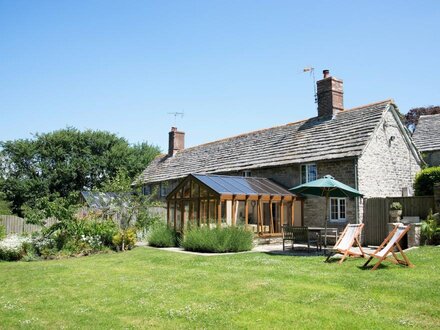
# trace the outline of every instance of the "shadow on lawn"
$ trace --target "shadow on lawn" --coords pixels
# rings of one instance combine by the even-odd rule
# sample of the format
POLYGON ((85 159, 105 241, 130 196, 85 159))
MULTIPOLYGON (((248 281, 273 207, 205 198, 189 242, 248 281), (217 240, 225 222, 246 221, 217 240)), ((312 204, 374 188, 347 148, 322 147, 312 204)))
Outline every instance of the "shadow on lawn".
MULTIPOLYGON (((374 264, 370 265, 370 264, 365 267, 362 264, 361 266, 357 266, 358 269, 363 270, 371 270, 374 266, 374 264)), ((383 270, 388 269, 390 265, 384 264, 380 264, 376 270, 381 270, 381 269, 383 270)))
POLYGON ((308 257, 326 257, 323 251, 319 251, 317 252, 315 251, 311 252, 313 251, 308 252, 307 250, 287 250, 285 251, 279 250, 275 251, 269 251, 263 252, 264 254, 282 256, 288 256, 293 257, 291 256, 308 257))

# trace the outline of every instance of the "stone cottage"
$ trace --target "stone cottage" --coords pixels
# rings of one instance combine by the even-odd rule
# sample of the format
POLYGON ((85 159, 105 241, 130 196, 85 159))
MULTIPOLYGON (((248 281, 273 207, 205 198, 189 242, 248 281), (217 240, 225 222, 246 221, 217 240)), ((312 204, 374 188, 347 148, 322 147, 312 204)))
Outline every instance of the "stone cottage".
MULTIPOLYGON (((415 174, 419 171, 422 160, 409 135, 399 118, 397 107, 391 99, 346 110, 343 105, 343 81, 332 76, 324 69, 324 78, 317 82, 318 113, 316 117, 284 125, 256 131, 184 149, 185 133, 172 128, 169 134, 169 147, 168 154, 157 157, 142 173, 135 184, 142 185, 145 194, 157 193, 159 198, 165 201, 165 197, 185 178, 191 174, 213 174, 220 175, 267 178, 285 188, 290 188, 329 174, 338 180, 357 189, 367 197, 402 196, 402 191, 411 190, 415 174)), ((329 227, 341 227, 348 223, 362 222, 363 202, 361 198, 332 198, 330 202, 329 227)), ((295 201, 295 225, 322 226, 324 221, 325 207, 324 199, 319 196, 295 201)), ((269 211, 274 218, 279 217, 279 209, 269 211)))
POLYGON ((436 114, 432 115, 426 115, 420 116, 416 129, 413 135, 413 139, 415 144, 422 155, 426 163, 430 166, 440 166, 440 114, 436 114))

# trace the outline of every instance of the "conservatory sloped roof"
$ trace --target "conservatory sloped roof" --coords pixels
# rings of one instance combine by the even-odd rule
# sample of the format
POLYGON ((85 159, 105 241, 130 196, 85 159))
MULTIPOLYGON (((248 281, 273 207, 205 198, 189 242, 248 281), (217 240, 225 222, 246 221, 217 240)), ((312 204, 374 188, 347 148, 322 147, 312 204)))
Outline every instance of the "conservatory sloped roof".
POLYGON ((291 196, 295 196, 286 189, 267 178, 234 176, 216 175, 212 175, 192 174, 192 176, 219 194, 246 195, 272 195, 291 196))

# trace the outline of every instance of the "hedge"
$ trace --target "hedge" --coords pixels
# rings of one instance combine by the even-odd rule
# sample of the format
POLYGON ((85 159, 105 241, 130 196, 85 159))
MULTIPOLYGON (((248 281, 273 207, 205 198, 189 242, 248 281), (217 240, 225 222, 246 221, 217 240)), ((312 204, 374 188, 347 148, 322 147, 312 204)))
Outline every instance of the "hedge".
POLYGON ((414 187, 416 196, 426 196, 433 195, 434 191, 434 183, 440 183, 440 166, 436 167, 431 167, 424 169, 417 173, 415 180, 414 187))

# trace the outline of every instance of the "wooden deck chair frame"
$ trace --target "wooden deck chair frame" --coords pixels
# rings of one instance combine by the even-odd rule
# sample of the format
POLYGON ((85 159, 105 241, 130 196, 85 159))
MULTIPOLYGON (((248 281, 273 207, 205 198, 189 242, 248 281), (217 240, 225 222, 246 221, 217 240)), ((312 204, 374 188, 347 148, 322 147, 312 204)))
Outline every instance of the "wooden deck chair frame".
POLYGON ((365 267, 375 258, 379 259, 372 269, 372 270, 376 270, 383 261, 388 261, 398 265, 398 264, 410 267, 411 268, 415 266, 410 262, 408 258, 403 251, 399 243, 400 241, 410 229, 410 225, 404 226, 398 223, 385 239, 382 243, 373 253, 369 255, 367 262, 362 266, 365 267), (392 240, 398 229, 402 227, 406 227, 399 235, 394 243, 387 248, 387 244, 392 240), (404 260, 398 258, 395 251, 396 246, 400 253, 404 260), (383 255, 377 255, 385 248, 387 249, 383 255), (389 257, 390 253, 392 255, 389 257))
POLYGON ((347 225, 337 241, 333 249, 332 253, 329 254, 325 261, 328 262, 331 257, 340 252, 343 256, 338 263, 340 264, 344 261, 347 256, 360 257, 367 257, 363 250, 359 241, 360 235, 364 226, 363 222, 362 224, 349 224, 347 225), (337 248, 342 241, 347 233, 350 226, 352 227, 355 226, 357 227, 352 239, 351 240, 348 245, 348 248, 344 249, 337 248), (359 247, 359 252, 352 250, 351 249, 355 243, 359 247))

